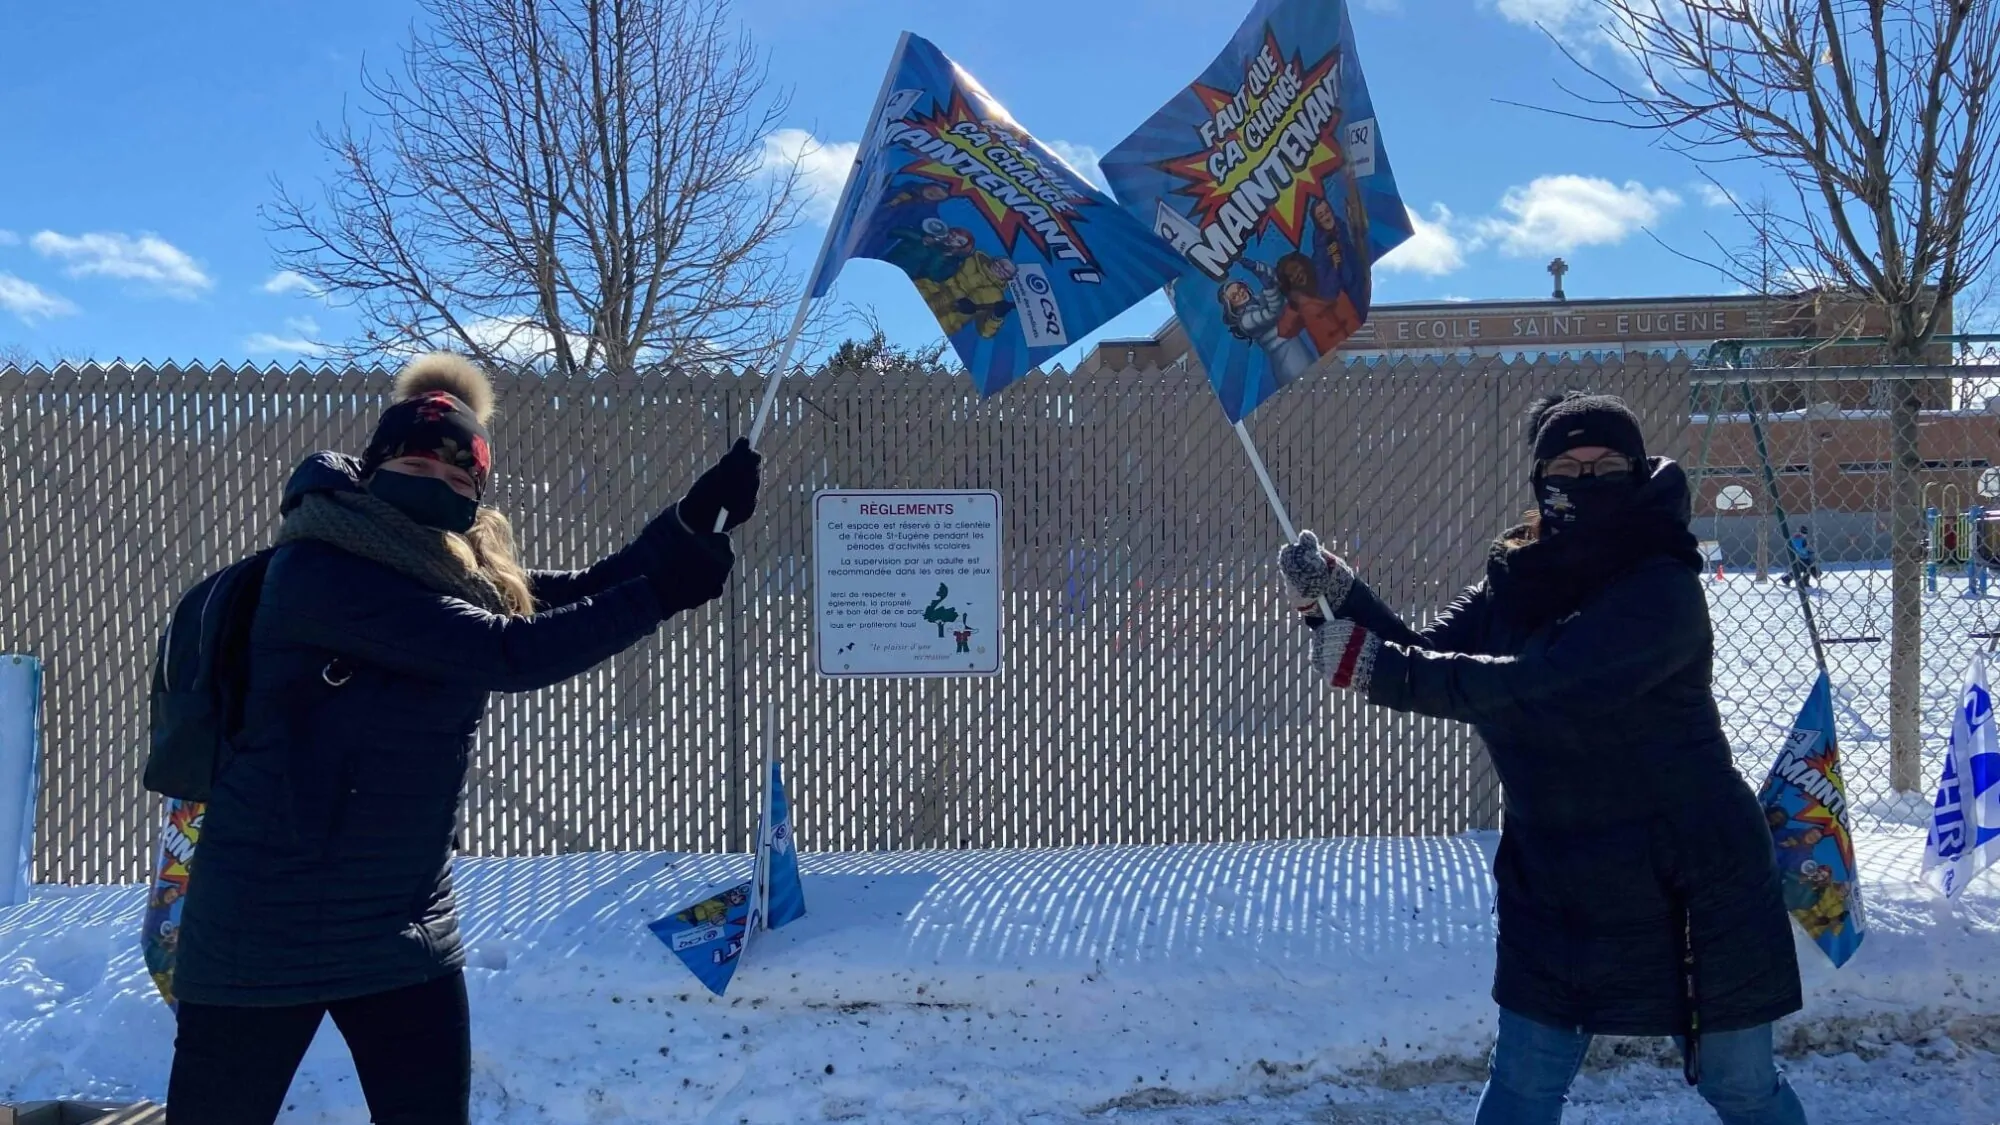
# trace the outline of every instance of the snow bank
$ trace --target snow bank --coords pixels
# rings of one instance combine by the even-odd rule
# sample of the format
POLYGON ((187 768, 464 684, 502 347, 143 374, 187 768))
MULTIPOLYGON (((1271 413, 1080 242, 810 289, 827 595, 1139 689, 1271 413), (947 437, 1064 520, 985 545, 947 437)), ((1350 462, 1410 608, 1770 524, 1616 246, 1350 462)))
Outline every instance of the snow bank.
MULTIPOLYGON (((1492 1032, 1490 837, 1007 852, 805 856, 809 917, 758 943, 726 1000, 711 999, 642 925, 747 868, 747 858, 623 854, 464 862, 460 872, 475 1019, 475 1119, 484 1122, 1066 1121, 1091 1109, 1282 1094, 1321 1079, 1399 1084, 1474 1077, 1492 1032)), ((173 1030, 136 953, 140 890, 41 888, 29 905, 0 913, 0 1100, 61 1095, 162 1096, 173 1030)), ((1951 1032, 1968 1046, 2000 1041, 2000 977, 1980 971, 2000 948, 2000 889, 1984 876, 1951 906, 1914 881, 1922 840, 1904 836, 1862 840, 1873 936, 1839 974, 1802 941, 1811 1008, 1783 1030, 1791 1050, 1836 1051, 1951 1032)), ((327 1028, 303 1067, 288 1121, 361 1122, 367 1118, 338 1037, 327 1028)))

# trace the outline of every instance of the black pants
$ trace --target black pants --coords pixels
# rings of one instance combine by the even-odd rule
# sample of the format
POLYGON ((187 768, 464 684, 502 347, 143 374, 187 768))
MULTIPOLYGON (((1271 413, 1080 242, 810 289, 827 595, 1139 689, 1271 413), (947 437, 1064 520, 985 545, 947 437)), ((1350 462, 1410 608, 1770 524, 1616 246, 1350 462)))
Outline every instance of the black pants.
POLYGON ((375 1125, 469 1125, 470 1043, 467 995, 463 973, 454 973, 422 985, 335 1003, 276 1008, 226 1007, 181 1003, 167 1108, 168 1125, 269 1125, 277 1119, 298 1066, 328 1013, 348 1045, 375 1125))

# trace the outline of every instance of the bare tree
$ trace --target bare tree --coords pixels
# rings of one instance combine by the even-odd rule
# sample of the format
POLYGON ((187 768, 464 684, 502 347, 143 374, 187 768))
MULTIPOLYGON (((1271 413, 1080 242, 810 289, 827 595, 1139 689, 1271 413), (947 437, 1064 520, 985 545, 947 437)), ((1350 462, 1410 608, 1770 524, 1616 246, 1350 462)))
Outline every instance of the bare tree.
MULTIPOLYGON (((2000 120, 1990 111, 1996 73, 2000 73, 2000 4, 1990 0, 1591 0, 1605 17, 1598 30, 1614 60, 1601 66, 1564 49, 1601 87, 1593 93, 1568 91, 1616 123, 1652 132, 1668 146, 1703 161, 1754 160, 1792 189, 1796 211, 1750 218, 1790 266, 1864 296, 1886 341, 1885 359, 1891 366, 1921 363, 1958 295, 1991 266, 2000 244, 2000 195, 1992 181, 2000 155, 2000 120)), ((1921 780, 1922 505, 1918 437, 1922 381, 1890 377, 1880 383, 1891 419, 1892 630, 1890 668, 1891 782, 1898 791, 1915 791, 1921 780)))
POLYGON ((316 206, 280 185, 264 217, 278 239, 281 263, 335 300, 359 306, 366 336, 340 350, 341 359, 378 360, 423 347, 453 346, 493 363, 523 363, 560 372, 629 371, 656 364, 744 364, 762 357, 795 293, 786 274, 783 237, 796 222, 796 169, 768 169, 766 139, 785 105, 765 92, 766 71, 750 40, 731 25, 728 0, 420 0, 431 26, 414 33, 396 72, 364 75, 364 118, 319 137, 337 165, 316 206))
POLYGON ((10 368, 26 370, 39 364, 47 369, 54 369, 66 364, 73 367, 81 367, 96 361, 88 352, 69 349, 50 348, 39 356, 26 346, 15 343, 0 344, 0 368, 10 368))

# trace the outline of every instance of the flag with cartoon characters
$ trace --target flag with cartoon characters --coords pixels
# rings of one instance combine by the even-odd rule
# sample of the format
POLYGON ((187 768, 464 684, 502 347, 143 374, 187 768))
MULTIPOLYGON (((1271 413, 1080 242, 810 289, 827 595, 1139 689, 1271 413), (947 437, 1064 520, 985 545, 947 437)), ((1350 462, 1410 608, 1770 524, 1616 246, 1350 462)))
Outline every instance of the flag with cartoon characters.
POLYGON ((749 935, 755 881, 733 885, 652 923, 647 927, 679 957, 693 975, 714 994, 722 997, 738 966, 749 935))
POLYGON ((982 395, 991 395, 1160 288, 1182 270, 1180 256, 1016 122, 979 82, 926 40, 906 33, 901 39, 812 283, 813 297, 824 297, 846 261, 859 257, 886 261, 910 276, 982 395))
POLYGON ((1372 262, 1410 237, 1412 228, 1381 139, 1344 0, 1260 0, 1230 42, 1203 73, 1100 161, 1120 204, 1172 243, 1191 266, 1171 288, 1174 307, 1232 423, 1241 420, 1278 389, 1309 370, 1361 327, 1369 314, 1372 262))
POLYGON ((1955 712, 1940 786, 1936 796, 1923 865, 1925 880, 1946 897, 1955 897, 1970 879, 2000 858, 2000 738, 1996 738, 1996 726, 1984 655, 1974 654, 1955 712))
POLYGON ((764 810, 761 817, 750 879, 710 895, 693 904, 649 924, 649 928, 713 994, 723 996, 756 934, 782 927, 804 916, 806 909, 791 826, 791 808, 783 787, 781 770, 774 755, 769 758, 764 810))
POLYGON ((1858 949, 1865 933, 1844 782, 1841 776, 1829 678, 1821 671, 1759 795, 1773 839, 1785 903, 1795 920, 1838 968, 1858 949))
POLYGON ((142 928, 141 951, 144 962, 163 1000, 171 1007, 176 1005, 173 987, 181 919, 188 887, 191 863, 200 835, 205 807, 204 803, 167 799, 142 928))

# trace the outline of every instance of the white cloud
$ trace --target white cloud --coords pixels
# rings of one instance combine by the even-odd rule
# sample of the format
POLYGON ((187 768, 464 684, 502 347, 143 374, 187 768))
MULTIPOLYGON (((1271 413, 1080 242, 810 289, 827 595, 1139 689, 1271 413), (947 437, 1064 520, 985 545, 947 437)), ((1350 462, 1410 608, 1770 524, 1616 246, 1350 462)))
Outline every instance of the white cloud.
POLYGON ((36 320, 76 314, 79 310, 74 303, 56 294, 52 294, 25 280, 7 273, 0 273, 0 308, 12 313, 24 322, 32 323, 36 320))
POLYGON ((762 166, 767 173, 797 172, 799 197, 807 217, 817 222, 829 222, 859 149, 857 142, 821 142, 804 129, 779 129, 763 139, 762 166))
POLYGON ((1464 267, 1463 247, 1453 229, 1455 220, 1450 210, 1440 202, 1433 205, 1433 219, 1427 220, 1412 209, 1407 212, 1414 231, 1413 235, 1378 261, 1377 265, 1385 270, 1420 273, 1434 277, 1446 275, 1464 267))
POLYGON ((1837 282, 1823 268, 1803 265, 1791 265, 1782 269, 1771 279, 1772 291, 1781 293, 1798 292, 1835 286, 1837 282))
POLYGON ((1494 6, 1502 17, 1510 22, 1544 31, 1572 50, 1587 51, 1590 46, 1610 42, 1601 24, 1602 10, 1591 0, 1494 0, 1494 6))
POLYGON ((11 246, 18 245, 20 241, 20 236, 16 233, 10 230, 0 229, 0 246, 11 246))
POLYGON ((1539 26, 1555 30, 1588 22, 1592 8, 1590 0, 1496 0, 1495 7, 1503 17, 1512 22, 1529 26, 1539 26))
POLYGON ((1060 140, 1046 141, 1046 147, 1097 187, 1103 188, 1107 186, 1099 164, 1100 154, 1094 147, 1060 140))
POLYGON ((285 336, 272 333, 256 333, 245 339, 243 347, 246 353, 253 357, 267 357, 290 356, 316 357, 326 355, 330 350, 328 346, 303 335, 285 336))
POLYGON ((1696 185, 1696 192, 1704 205, 1713 208, 1733 208, 1737 201, 1728 191, 1706 181, 1696 185))
POLYGON ((1621 186, 1604 179, 1570 175, 1539 177, 1526 186, 1509 189, 1498 205, 1506 216, 1482 219, 1476 228, 1481 239, 1497 242, 1502 251, 1511 256, 1569 252, 1580 246, 1617 244, 1639 229, 1656 223, 1664 212, 1680 204, 1680 197, 1668 189, 1649 189, 1633 180, 1621 186))
POLYGON ((319 340, 320 326, 311 316, 285 318, 286 334, 264 332, 252 334, 244 343, 245 352, 256 357, 266 357, 292 355, 310 357, 324 356, 330 353, 331 347, 319 340))
POLYGON ((264 282, 261 288, 263 292, 278 295, 301 293, 314 297, 321 297, 325 292, 297 271, 285 270, 275 274, 264 282))
MULTIPOLYGON (((1638 32, 1630 18, 1596 0, 1486 0, 1508 22, 1545 31, 1571 52, 1589 59, 1595 49, 1609 49, 1614 56, 1621 56, 1629 68, 1634 62, 1627 42, 1638 32)), ((1643 1, 1637 6, 1640 13, 1650 15, 1656 10, 1663 15, 1673 14, 1666 7, 1655 7, 1659 0, 1643 1)), ((1636 78, 1642 74, 1635 67, 1632 72, 1636 78)))
POLYGON ((67 261, 67 273, 74 278, 93 275, 143 282, 171 296, 191 297, 212 287, 214 282, 189 255, 157 236, 143 233, 137 239, 123 233, 102 232, 71 236, 45 230, 34 235, 30 244, 43 256, 67 261))
MULTIPOLYGON (((530 363, 550 357, 555 353, 554 338, 545 327, 528 317, 487 317, 464 324, 465 333, 482 348, 498 356, 515 362, 530 363)), ((571 351, 580 358, 588 346, 588 337, 573 334, 568 338, 571 351)))

